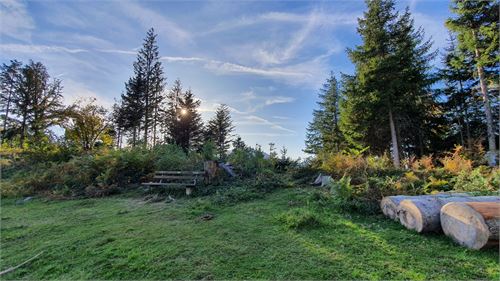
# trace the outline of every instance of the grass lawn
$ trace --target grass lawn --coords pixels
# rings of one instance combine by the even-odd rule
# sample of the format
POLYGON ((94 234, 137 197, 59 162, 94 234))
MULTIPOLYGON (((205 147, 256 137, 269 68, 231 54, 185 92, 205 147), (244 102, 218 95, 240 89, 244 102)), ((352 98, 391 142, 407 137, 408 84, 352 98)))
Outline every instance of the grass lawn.
POLYGON ((378 216, 365 217, 357 215, 341 214, 331 210, 322 211, 320 225, 299 230, 287 229, 276 217, 293 208, 311 208, 310 189, 291 188, 270 193, 264 198, 229 206, 215 206, 207 198, 179 199, 174 202, 145 204, 138 196, 125 195, 96 199, 61 201, 47 201, 37 199, 22 205, 16 205, 13 199, 3 199, 1 209, 1 270, 16 265, 42 251, 42 255, 31 263, 2 277, 8 279, 231 279, 468 279, 484 279, 499 280, 500 274, 498 250, 472 251, 457 246, 443 235, 421 235, 408 231, 398 224, 378 216), (203 221, 198 217, 207 212, 214 214, 213 220, 203 221))

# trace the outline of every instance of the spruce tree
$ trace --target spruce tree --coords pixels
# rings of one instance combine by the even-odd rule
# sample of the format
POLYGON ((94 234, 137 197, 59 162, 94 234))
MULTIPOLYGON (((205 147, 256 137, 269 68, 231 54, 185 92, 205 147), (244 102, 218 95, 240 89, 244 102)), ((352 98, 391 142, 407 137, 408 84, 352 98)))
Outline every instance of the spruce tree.
POLYGON ((426 146, 426 140, 419 136, 425 136, 428 132, 427 125, 432 116, 438 113, 434 107, 434 101, 430 93, 430 86, 433 82, 428 73, 429 69, 428 63, 432 58, 434 54, 429 52, 431 45, 430 41, 424 41, 422 30, 414 28, 414 24, 408 9, 400 16, 394 10, 394 2, 390 0, 367 1, 368 9, 359 21, 358 33, 361 35, 363 43, 355 48, 348 51, 350 57, 356 68, 356 74, 352 77, 345 76, 344 92, 346 101, 342 103, 341 118, 341 128, 347 140, 352 146, 359 147, 369 146, 372 152, 380 153, 388 149, 389 143, 395 167, 399 167, 402 150, 407 153, 413 153, 418 149, 422 153, 426 146))
POLYGON ((231 118, 230 111, 228 105, 222 104, 216 109, 215 116, 208 122, 206 130, 206 139, 211 140, 216 146, 219 158, 223 160, 226 156, 231 143, 231 134, 234 129, 231 118))
POLYGON ((320 100, 318 103, 319 109, 313 111, 313 120, 308 125, 306 137, 306 147, 304 151, 311 154, 317 154, 321 151, 325 152, 340 151, 343 142, 343 138, 339 126, 339 118, 340 112, 339 107, 341 99, 338 83, 332 71, 320 91, 319 96, 320 100))
POLYGON ((242 139, 239 135, 235 137, 232 143, 233 151, 236 150, 240 149, 241 150, 247 148, 246 144, 245 143, 242 139))
POLYGON ((445 53, 442 60, 444 68, 439 70, 439 74, 445 85, 444 89, 442 89, 442 94, 446 95, 446 102, 443 103, 446 117, 450 125, 447 137, 451 143, 449 146, 459 143, 468 149, 472 149, 474 134, 473 136, 471 125, 475 116, 478 112, 473 89, 477 84, 473 76, 474 70, 474 66, 472 61, 466 50, 459 48, 456 41, 456 37, 450 34, 449 45, 445 49, 445 53))
POLYGON ((130 135, 129 142, 134 148, 139 142, 139 134, 140 132, 145 110, 145 105, 143 97, 144 80, 142 76, 142 72, 138 66, 137 71, 135 76, 130 78, 126 85, 126 92, 121 97, 121 106, 118 112, 119 114, 119 119, 122 123, 119 125, 123 127, 123 130, 129 132, 130 135))
POLYGON ((167 96, 167 108, 164 114, 164 130, 165 142, 170 143, 177 143, 176 139, 178 138, 179 132, 179 123, 178 125, 179 117, 179 106, 183 93, 182 85, 180 80, 176 79, 173 84, 167 96))
POLYGON ((136 62, 134 64, 134 83, 141 83, 139 90, 140 94, 140 99, 143 104, 143 108, 141 126, 142 124, 144 146, 155 145, 158 137, 157 133, 161 119, 160 108, 164 99, 163 94, 165 83, 165 79, 158 49, 157 38, 153 28, 148 31, 141 48, 138 53, 136 62), (149 138, 152 132, 152 139, 149 138))
POLYGON ((168 143, 176 144, 177 145, 187 152, 190 150, 198 150, 201 148, 203 141, 203 125, 200 113, 198 111, 201 102, 195 98, 191 90, 183 92, 181 83, 177 78, 168 96, 168 107, 165 113, 165 125, 167 133, 166 139, 168 143))
POLYGON ((500 64, 499 47, 499 0, 485 1, 474 1, 454 0, 451 8, 452 12, 456 14, 456 17, 448 19, 447 24, 448 28, 457 34, 458 42, 460 47, 470 52, 475 66, 477 75, 484 104, 484 111, 486 119, 487 128, 488 150, 488 159, 489 165, 496 166, 496 146, 495 127, 492 113, 490 91, 487 84, 497 84, 497 89, 491 92, 498 92, 498 73, 500 64))
POLYGON ((9 122, 9 114, 12 110, 12 104, 18 89, 20 80, 20 68, 22 67, 22 63, 16 60, 12 60, 9 65, 5 64, 1 65, 0 82, 0 88, 1 92, 0 99, 1 110, 3 113, 2 119, 3 118, 2 138, 2 142, 4 142, 7 131, 7 125, 9 122))

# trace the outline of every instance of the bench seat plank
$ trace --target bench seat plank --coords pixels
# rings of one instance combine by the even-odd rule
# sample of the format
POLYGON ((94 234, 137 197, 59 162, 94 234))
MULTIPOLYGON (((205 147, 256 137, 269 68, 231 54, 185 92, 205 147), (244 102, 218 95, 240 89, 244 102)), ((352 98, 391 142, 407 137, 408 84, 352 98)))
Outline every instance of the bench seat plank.
POLYGON ((154 179, 186 179, 191 180, 201 178, 198 176, 187 176, 189 175, 183 176, 176 176, 178 175, 170 176, 160 176, 156 175, 155 174, 154 179))
POLYGON ((203 175, 206 173, 202 171, 156 171, 155 174, 178 175, 203 175))
POLYGON ((154 182, 150 182, 148 183, 142 183, 142 185, 149 186, 160 186, 177 187, 192 187, 196 185, 197 184, 193 182, 189 183, 164 183, 154 182))

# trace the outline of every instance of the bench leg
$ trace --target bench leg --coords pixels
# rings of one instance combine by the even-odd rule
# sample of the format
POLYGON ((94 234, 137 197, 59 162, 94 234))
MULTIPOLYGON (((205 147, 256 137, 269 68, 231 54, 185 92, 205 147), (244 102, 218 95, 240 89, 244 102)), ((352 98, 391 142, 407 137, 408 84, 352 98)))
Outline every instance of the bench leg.
POLYGON ((189 196, 192 194, 193 189, 190 187, 186 187, 186 195, 189 196))

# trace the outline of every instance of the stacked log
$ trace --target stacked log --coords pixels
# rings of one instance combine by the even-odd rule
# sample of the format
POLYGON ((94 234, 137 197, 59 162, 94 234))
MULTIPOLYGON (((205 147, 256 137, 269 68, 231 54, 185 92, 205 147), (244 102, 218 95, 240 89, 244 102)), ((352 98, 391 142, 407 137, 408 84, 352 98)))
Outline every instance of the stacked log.
POLYGON ((459 244, 472 249, 480 249, 494 245, 498 245, 499 241, 500 209, 500 203, 496 202, 455 202, 446 204, 441 208, 440 217, 443 232, 459 244))
POLYGON ((390 196, 384 197, 381 201, 380 206, 384 215, 394 220, 399 221, 398 209, 400 204, 403 200, 422 199, 426 198, 443 197, 443 198, 450 197, 456 197, 469 196, 465 193, 440 193, 432 195, 408 196, 404 195, 390 196))
POLYGON ((398 211, 399 204, 404 200, 417 198, 419 196, 411 196, 399 195, 397 196, 389 196, 385 197, 382 199, 380 204, 383 214, 389 218, 395 220, 399 220, 398 211))
POLYGON ((451 197, 442 197, 420 198, 402 201, 399 206, 398 211, 400 222, 403 225, 407 228, 414 230, 420 233, 427 232, 440 232, 441 230, 440 210, 445 204, 453 202, 500 202, 500 197, 492 196, 471 197, 467 196, 455 196, 451 197))

